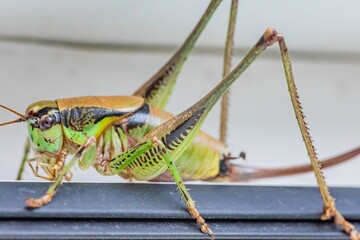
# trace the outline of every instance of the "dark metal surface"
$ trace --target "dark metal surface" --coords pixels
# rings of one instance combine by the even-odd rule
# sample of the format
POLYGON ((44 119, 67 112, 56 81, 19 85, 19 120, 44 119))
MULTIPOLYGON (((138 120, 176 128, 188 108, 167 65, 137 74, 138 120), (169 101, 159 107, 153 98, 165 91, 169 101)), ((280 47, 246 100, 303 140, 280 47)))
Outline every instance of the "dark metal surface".
MULTIPOLYGON (((29 197, 40 197, 46 190, 50 183, 0 182, 0 238, 41 238, 45 239, 56 238, 92 238, 137 239, 142 238, 163 239, 167 238, 176 239, 208 239, 206 235, 200 233, 196 224, 187 213, 185 205, 173 184, 74 183, 64 183, 51 204, 39 209, 30 210, 24 209, 24 200, 29 197)), ((331 222, 323 222, 319 220, 322 210, 322 202, 317 189, 309 187, 272 187, 250 186, 198 185, 189 185, 191 195, 197 202, 198 210, 208 222, 218 239, 228 238, 253 239, 348 239, 346 235, 331 222)), ((332 192, 337 200, 338 209, 360 229, 360 188, 332 188, 332 192)))

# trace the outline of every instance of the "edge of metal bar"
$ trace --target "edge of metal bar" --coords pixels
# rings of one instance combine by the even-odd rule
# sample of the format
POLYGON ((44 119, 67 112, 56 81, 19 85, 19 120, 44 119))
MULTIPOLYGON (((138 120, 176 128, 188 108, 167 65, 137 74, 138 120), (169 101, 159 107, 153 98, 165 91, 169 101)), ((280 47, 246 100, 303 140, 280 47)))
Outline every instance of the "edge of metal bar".
MULTIPOLYGON (((29 197, 40 197, 46 190, 50 183, 30 182, 0 182, 0 239, 100 239, 208 239, 207 235, 201 234, 195 222, 188 214, 186 208, 174 184, 118 183, 63 183, 52 203, 39 209, 31 210, 25 208, 25 199, 29 197)), ((186 184, 191 189, 190 193, 197 202, 198 210, 207 221, 219 239, 349 239, 346 235, 330 221, 324 222, 320 221, 320 216, 322 212, 322 203, 317 188, 311 187, 234 186, 230 185, 196 185, 186 184)), ((332 192, 337 201, 338 209, 360 229, 360 209, 358 205, 360 198, 360 188, 332 188, 332 192)))

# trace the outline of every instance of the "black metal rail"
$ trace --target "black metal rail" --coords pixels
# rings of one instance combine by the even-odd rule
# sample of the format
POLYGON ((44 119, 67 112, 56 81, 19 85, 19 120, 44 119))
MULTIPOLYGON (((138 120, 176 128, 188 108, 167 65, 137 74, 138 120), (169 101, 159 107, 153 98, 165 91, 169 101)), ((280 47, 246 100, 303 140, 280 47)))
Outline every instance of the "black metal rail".
MULTIPOLYGON (((8 182, 0 182, 0 239, 105 239, 208 239, 207 235, 201 234, 194 220, 190 219, 185 206, 174 184, 72 183, 64 183, 52 203, 40 209, 28 210, 24 208, 24 202, 27 197, 40 197, 46 190, 50 183, 8 182)), ((189 185, 191 195, 197 202, 198 210, 207 221, 216 235, 217 239, 349 239, 346 235, 331 222, 323 222, 319 220, 322 210, 322 203, 317 189, 310 187, 273 187, 251 186, 197 185, 189 185)), ((332 193, 336 197, 338 209, 360 229, 360 188, 332 188, 332 193)))

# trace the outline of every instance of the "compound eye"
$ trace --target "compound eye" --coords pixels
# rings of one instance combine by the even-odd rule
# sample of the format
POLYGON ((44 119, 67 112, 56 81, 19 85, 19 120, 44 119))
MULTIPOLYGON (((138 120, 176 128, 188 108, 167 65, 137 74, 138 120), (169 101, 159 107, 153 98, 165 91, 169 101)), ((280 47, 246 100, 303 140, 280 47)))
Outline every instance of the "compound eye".
POLYGON ((54 124, 56 120, 52 115, 43 115, 40 120, 40 124, 39 122, 40 128, 42 130, 46 130, 52 127, 54 124))

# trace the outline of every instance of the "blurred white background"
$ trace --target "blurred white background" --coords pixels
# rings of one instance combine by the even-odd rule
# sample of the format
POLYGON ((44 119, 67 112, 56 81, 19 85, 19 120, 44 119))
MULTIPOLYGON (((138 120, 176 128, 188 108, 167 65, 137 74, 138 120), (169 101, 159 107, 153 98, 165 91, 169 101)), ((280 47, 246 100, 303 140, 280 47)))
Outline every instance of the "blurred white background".
MULTIPOLYGON (((0 103, 23 112, 30 103, 40 100, 89 95, 129 95, 161 67, 188 35, 208 5, 208 1, 171 1, 167 0, 147 1, 24 1, 0 1, 0 103)), ((358 13, 360 1, 251 1, 240 1, 235 42, 237 50, 234 59, 234 64, 238 62, 244 54, 258 39, 267 27, 274 27, 285 36, 292 58, 295 77, 306 116, 321 159, 352 149, 360 145, 360 83, 359 79, 360 47, 360 19, 358 13)), ((231 99, 230 142, 234 155, 242 150, 246 151, 248 164, 264 167, 287 166, 309 162, 290 103, 278 49, 274 46, 254 63, 234 86, 231 99)), ((222 50, 225 40, 230 3, 224 0, 200 38, 192 55, 187 60, 166 110, 177 114, 206 94, 220 79, 222 68, 222 50)), ((24 142, 27 134, 25 124, 15 124, 0 128, 0 180, 14 180, 22 155, 24 142)), ((360 156, 353 161, 325 171, 329 183, 333 185, 359 185, 360 156)), ((300 176, 256 181, 256 184, 315 184, 315 177, 311 173, 300 176)), ((78 169, 74 171, 74 181, 122 181, 119 177, 103 177, 92 169, 84 172, 78 169)), ((216 107, 202 129, 218 137, 219 107, 216 107)), ((14 115, 0 110, 0 122, 15 119, 14 115)), ((30 169, 26 168, 24 179, 36 180, 30 169)))

